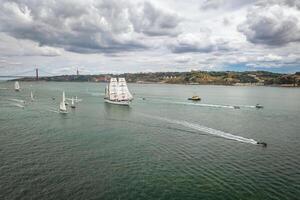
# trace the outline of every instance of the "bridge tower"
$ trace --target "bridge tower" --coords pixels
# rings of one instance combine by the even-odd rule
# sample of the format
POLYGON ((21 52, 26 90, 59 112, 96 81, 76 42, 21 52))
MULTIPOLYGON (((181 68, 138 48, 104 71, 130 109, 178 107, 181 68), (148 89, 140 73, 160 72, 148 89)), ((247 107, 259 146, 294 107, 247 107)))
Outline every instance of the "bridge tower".
POLYGON ((40 80, 39 79, 38 68, 36 68, 35 72, 36 70, 36 81, 40 80))
POLYGON ((76 75, 78 76, 79 75, 79 71, 77 67, 76 75))

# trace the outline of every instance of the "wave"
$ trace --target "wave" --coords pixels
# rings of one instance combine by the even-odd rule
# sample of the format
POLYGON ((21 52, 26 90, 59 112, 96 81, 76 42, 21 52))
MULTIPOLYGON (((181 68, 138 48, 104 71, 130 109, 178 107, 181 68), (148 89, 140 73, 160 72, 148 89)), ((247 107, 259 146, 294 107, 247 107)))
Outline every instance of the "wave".
POLYGON ((227 139, 252 144, 257 144, 257 141, 253 139, 247 138, 240 136, 234 135, 230 133, 225 132, 211 128, 197 124, 188 122, 186 121, 182 121, 165 118, 157 116, 155 117, 143 114, 144 116, 155 119, 168 122, 174 124, 182 125, 182 126, 209 134, 227 139))
MULTIPOLYGON (((221 108, 236 109, 236 107, 245 108, 256 108, 256 106, 254 105, 230 105, 214 104, 209 104, 188 102, 181 102, 177 101, 177 102, 168 101, 168 103, 175 104, 186 105, 193 106, 210 107, 217 108, 221 108)), ((165 102, 167 101, 164 100, 159 100, 165 102)))
POLYGON ((211 104, 196 103, 180 102, 170 102, 174 104, 190 105, 195 106, 210 107, 221 108, 225 108, 234 109, 234 106, 229 105, 225 105, 211 104))
POLYGON ((47 111, 54 112, 55 113, 59 113, 59 111, 50 109, 47 109, 47 111))
POLYGON ((20 104, 14 103, 16 104, 10 104, 17 107, 24 108, 24 106, 20 104))
POLYGON ((94 96, 104 96, 106 94, 104 93, 92 92, 88 92, 89 95, 94 96))
POLYGON ((17 99, 8 99, 8 100, 17 102, 21 103, 25 103, 25 100, 17 99))
POLYGON ((256 106, 252 105, 238 105, 239 107, 252 108, 256 108, 256 106))

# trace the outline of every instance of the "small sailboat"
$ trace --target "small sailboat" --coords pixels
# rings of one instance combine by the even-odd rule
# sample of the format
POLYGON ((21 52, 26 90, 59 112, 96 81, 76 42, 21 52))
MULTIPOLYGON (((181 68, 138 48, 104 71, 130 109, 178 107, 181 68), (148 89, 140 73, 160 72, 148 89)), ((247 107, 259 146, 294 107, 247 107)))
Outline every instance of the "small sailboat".
POLYGON ((16 81, 14 87, 15 91, 18 91, 16 92, 20 91, 20 85, 18 81, 16 81))
POLYGON ((77 103, 82 101, 82 99, 79 99, 76 95, 75 98, 75 102, 77 103))
POLYGON ((72 96, 71 103, 71 108, 76 108, 74 101, 74 98, 72 96))
POLYGON ((34 96, 32 90, 30 94, 31 101, 34 101, 34 96))
POLYGON ((65 99, 65 93, 63 90, 62 101, 60 102, 59 111, 60 113, 64 114, 68 113, 65 103, 66 102, 65 99))
POLYGON ((130 103, 133 99, 133 97, 129 91, 129 90, 127 86, 125 78, 119 78, 117 81, 117 78, 112 78, 111 77, 110 82, 106 87, 105 92, 105 102, 108 103, 119 105, 129 106, 130 103))

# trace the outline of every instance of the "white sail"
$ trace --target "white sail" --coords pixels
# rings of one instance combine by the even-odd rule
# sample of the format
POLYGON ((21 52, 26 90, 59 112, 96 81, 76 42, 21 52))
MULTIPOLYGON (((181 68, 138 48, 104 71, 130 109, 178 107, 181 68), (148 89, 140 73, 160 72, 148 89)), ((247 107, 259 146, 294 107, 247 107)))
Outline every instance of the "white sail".
POLYGON ((59 108, 61 112, 66 113, 67 111, 67 109, 65 103, 65 93, 63 90, 62 98, 62 102, 61 100, 60 107, 59 108))
POLYGON ((118 83, 116 78, 112 78, 110 79, 109 90, 109 99, 112 100, 117 100, 118 98, 118 83))
POLYGON ((105 98, 108 99, 109 97, 109 89, 108 84, 105 89, 105 98))
POLYGON ((30 96, 32 102, 34 99, 34 97, 32 91, 31 90, 30 96))
POLYGON ((132 100, 133 98, 133 97, 130 92, 127 86, 125 78, 119 78, 119 86, 122 87, 122 92, 126 94, 126 96, 125 94, 127 100, 132 100))
POLYGON ((75 104, 74 99, 72 96, 71 103, 71 108, 75 108, 75 104))
POLYGON ((125 88, 127 88, 126 83, 124 78, 119 78, 118 83, 118 100, 121 101, 128 100, 127 90, 129 90, 125 88))
POLYGON ((62 101, 60 104, 60 111, 66 112, 67 110, 67 109, 64 102, 62 101))
POLYGON ((63 102, 65 103, 66 99, 65 96, 65 92, 63 90, 62 101, 63 102))
POLYGON ((128 106, 129 106, 130 102, 131 99, 132 101, 132 96, 129 91, 126 83, 125 78, 119 78, 118 80, 115 78, 111 78, 108 87, 106 87, 105 92, 105 102, 113 104, 128 106))
MULTIPOLYGON (((74 101, 76 103, 83 101, 81 100, 83 99, 79 99, 76 95, 74 101)), ((73 100, 68 98, 67 98, 69 100, 73 100)))
POLYGON ((18 81, 16 81, 15 84, 15 90, 18 91, 20 90, 20 86, 18 81))

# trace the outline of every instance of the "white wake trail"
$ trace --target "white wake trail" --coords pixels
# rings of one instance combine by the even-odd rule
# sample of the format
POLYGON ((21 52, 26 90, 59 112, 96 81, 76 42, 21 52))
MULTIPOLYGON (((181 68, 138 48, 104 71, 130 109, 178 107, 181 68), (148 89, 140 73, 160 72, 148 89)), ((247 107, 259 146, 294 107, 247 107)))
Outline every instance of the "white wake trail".
POLYGON ((56 113, 59 113, 59 111, 50 109, 45 109, 48 111, 56 113))
POLYGON ((181 125, 191 129, 197 130, 203 132, 216 136, 228 139, 246 143, 253 144, 257 144, 257 141, 253 140, 255 139, 243 138, 245 137, 235 135, 211 128, 203 126, 198 124, 192 123, 185 121, 174 120, 157 116, 155 117, 142 114, 146 117, 147 117, 163 121, 169 122, 169 123, 181 125))
POLYGON ((225 108, 234 109, 234 106, 229 105, 225 105, 211 104, 195 103, 179 102, 171 102, 175 104, 190 105, 195 106, 210 107, 221 108, 225 108))
POLYGON ((10 99, 8 100, 13 101, 21 103, 25 103, 25 100, 17 99, 10 99))
POLYGON ((24 106, 20 104, 14 103, 15 104, 10 104, 17 107, 24 108, 24 106))
POLYGON ((45 110, 50 112, 59 113, 58 109, 54 107, 49 107, 51 106, 48 107, 47 105, 47 108, 45 110))

